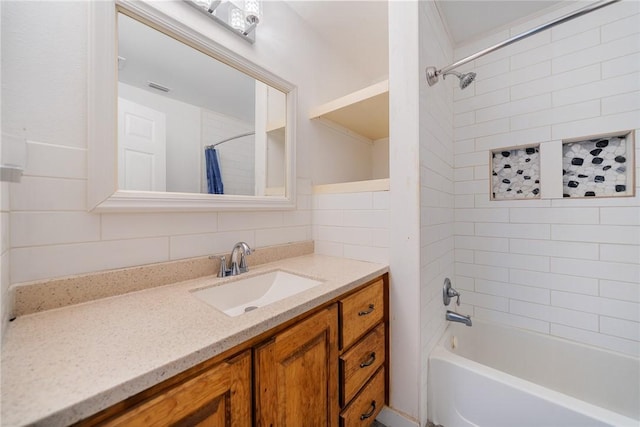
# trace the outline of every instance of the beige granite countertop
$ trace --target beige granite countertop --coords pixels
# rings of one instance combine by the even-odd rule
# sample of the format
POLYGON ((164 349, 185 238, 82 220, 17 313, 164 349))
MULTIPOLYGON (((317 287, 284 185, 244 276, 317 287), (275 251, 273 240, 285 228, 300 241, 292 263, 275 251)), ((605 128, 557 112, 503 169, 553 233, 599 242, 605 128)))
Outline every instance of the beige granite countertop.
POLYGON ((206 277, 19 317, 8 326, 2 350, 1 424, 5 426, 33 424, 51 426, 67 425, 80 420, 229 349, 388 271, 385 265, 319 255, 307 255, 257 266, 241 276, 223 279, 206 277), (190 291, 270 271, 278 269, 322 280, 322 284, 296 295, 236 317, 229 317, 191 295, 190 291))

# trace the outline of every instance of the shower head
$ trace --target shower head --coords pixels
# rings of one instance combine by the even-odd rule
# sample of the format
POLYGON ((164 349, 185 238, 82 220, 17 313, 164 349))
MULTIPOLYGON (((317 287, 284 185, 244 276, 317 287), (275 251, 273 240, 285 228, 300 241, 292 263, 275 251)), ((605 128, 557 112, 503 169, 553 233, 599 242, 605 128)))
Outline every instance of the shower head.
POLYGON ((445 79, 447 74, 448 75, 450 74, 454 75, 459 78, 460 82, 460 89, 464 89, 475 80, 476 74, 477 73, 471 72, 463 74, 453 71, 449 71, 443 74, 443 79, 445 79))
POLYGON ((454 75, 459 78, 460 82, 460 88, 464 89, 472 83, 476 77, 476 73, 471 72, 463 74, 459 73, 455 71, 447 71, 443 73, 442 70, 438 70, 434 67, 426 67, 426 78, 429 85, 432 86, 439 81, 438 76, 442 75, 444 80, 446 77, 446 75, 454 75))

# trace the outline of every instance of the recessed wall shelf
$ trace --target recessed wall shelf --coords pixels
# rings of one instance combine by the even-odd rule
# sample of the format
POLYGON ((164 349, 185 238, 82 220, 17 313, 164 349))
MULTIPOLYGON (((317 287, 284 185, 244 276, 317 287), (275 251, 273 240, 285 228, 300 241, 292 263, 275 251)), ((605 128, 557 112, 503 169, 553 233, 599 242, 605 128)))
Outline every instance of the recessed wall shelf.
POLYGON ((389 136, 389 88, 388 79, 313 108, 310 113, 310 119, 322 118, 327 119, 340 125, 371 140, 378 140, 389 136))
POLYGON ((317 185, 313 186, 313 194, 328 194, 345 193, 366 192, 389 191, 389 181, 388 177, 383 179, 379 179, 362 181, 357 181, 341 183, 317 185))
POLYGON ((637 131, 627 130, 610 133, 544 142, 534 145, 499 148, 490 151, 490 201, 508 200, 580 198, 617 197, 635 197, 635 140, 637 131))
POLYGON ((625 132, 621 134, 596 136, 579 140, 563 141, 563 197, 568 198, 634 196, 634 159, 633 138, 631 132, 625 132))
POLYGON ((539 145, 523 147, 499 149, 491 152, 491 185, 492 189, 491 200, 497 200, 532 199, 541 197, 540 172, 540 152, 539 145))

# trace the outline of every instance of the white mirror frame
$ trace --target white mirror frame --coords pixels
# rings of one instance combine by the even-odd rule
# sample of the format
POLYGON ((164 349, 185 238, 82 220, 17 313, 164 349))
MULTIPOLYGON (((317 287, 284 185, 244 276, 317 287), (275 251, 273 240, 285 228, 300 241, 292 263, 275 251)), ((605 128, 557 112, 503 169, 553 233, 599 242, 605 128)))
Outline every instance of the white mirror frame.
POLYGON ((261 210, 295 209, 296 182, 295 163, 295 137, 297 89, 294 85, 207 38, 182 23, 141 1, 117 0, 115 1, 91 1, 90 23, 88 90, 88 210, 95 212, 144 212, 177 211, 261 210), (286 147, 285 196, 250 196, 134 191, 118 190, 117 154, 117 45, 116 20, 118 10, 152 26, 166 31, 179 40, 285 93, 286 97, 286 147))

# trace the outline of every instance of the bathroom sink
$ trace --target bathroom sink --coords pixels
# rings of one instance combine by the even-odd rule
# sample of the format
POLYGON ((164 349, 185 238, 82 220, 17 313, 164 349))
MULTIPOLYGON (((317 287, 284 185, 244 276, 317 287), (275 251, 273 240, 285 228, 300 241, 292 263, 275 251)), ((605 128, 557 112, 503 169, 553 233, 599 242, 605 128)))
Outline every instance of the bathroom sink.
POLYGON ((229 316, 234 317, 255 309, 275 302, 304 291, 322 283, 322 281, 308 278, 280 270, 270 272, 233 281, 220 285, 193 291, 194 296, 229 316))

